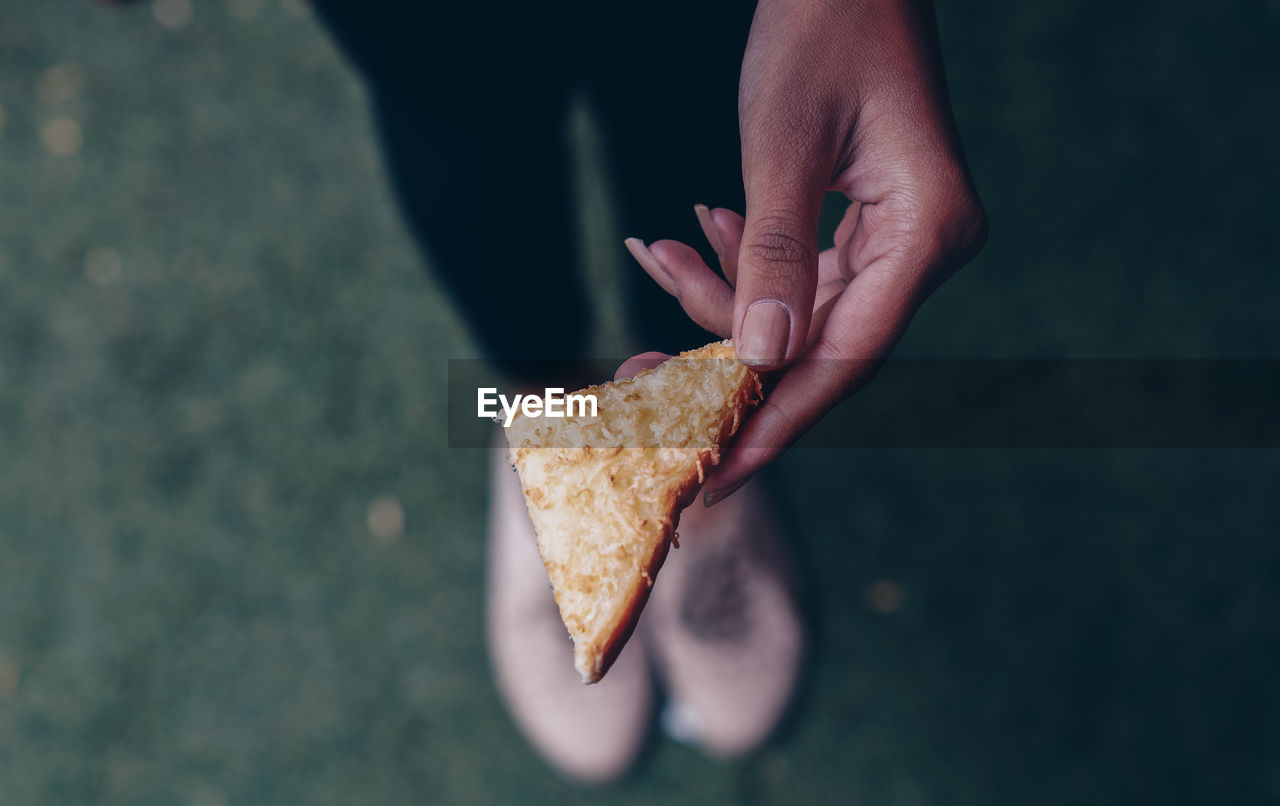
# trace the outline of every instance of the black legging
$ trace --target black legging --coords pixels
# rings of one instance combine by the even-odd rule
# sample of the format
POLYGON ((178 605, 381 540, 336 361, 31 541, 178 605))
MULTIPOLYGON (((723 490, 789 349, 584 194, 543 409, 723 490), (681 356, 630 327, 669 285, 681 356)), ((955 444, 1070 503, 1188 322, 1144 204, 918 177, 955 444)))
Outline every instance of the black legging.
MULTIPOLYGON (((315 8, 369 82, 388 166, 404 216, 486 356, 508 373, 529 381, 523 358, 551 359, 566 366, 582 357, 593 316, 577 268, 570 180, 563 129, 567 96, 577 86, 589 92, 605 130, 626 234, 646 239, 677 238, 697 247, 712 260, 691 208, 695 202, 743 209, 736 112, 737 78, 752 8, 744 3, 650 3, 629 5, 634 19, 595 5, 569 3, 471 4, 423 9, 416 3, 316 0, 315 8)), ((709 339, 637 265, 625 284, 631 326, 644 348, 672 352, 698 345, 709 339)))

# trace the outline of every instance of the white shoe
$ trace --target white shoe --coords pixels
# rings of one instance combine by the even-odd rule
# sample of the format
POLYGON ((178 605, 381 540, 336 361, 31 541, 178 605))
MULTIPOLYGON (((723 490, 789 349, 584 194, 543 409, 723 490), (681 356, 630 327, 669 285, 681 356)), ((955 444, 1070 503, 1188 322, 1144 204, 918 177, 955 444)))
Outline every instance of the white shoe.
POLYGON ((716 757, 743 756, 763 744, 786 712, 799 678, 805 643, 804 624, 793 591, 794 567, 763 482, 754 481, 709 510, 696 503, 681 515, 679 549, 673 549, 655 583, 642 626, 669 700, 662 715, 662 727, 672 738, 699 746, 716 757))
POLYGON ((491 495, 486 586, 487 638, 498 690, 520 729, 545 760, 568 776, 583 782, 603 782, 618 778, 631 767, 643 747, 654 707, 653 685, 640 635, 633 636, 601 683, 587 686, 573 666, 573 643, 560 618, 515 471, 508 465, 504 439, 502 449, 491 450, 490 491, 491 495))

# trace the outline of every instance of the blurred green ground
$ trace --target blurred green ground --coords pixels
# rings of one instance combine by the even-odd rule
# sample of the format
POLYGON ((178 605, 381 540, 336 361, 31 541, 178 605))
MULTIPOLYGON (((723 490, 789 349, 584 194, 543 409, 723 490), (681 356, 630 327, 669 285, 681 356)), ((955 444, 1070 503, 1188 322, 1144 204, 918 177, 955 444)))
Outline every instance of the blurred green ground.
MULTIPOLYGON (((808 689, 786 731, 755 760, 724 765, 658 739, 633 778, 600 794, 557 781, 517 736, 491 689, 481 635, 484 452, 448 449, 443 418, 445 359, 474 355, 396 218, 356 80, 300 4, 267 0, 204 0, 184 24, 181 1, 116 13, 87 2, 10 0, 0 19, 0 804, 577 803, 851 802, 872 804, 1239 803, 1280 802, 1280 456, 1264 451, 795 451, 779 470, 810 572, 818 642, 808 689), (885 614, 868 605, 868 588, 887 580, 903 593, 901 608, 885 614)), ((1051 5, 960 2, 939 8, 955 106, 993 227, 988 250, 925 307, 899 352, 911 356, 1280 356, 1279 151, 1276 146, 1280 9, 1275 3, 1165 4, 1157 14, 1085 2, 1051 5)), ((592 217, 590 240, 601 278, 628 268, 605 219, 592 217)), ((605 185, 588 169, 585 191, 601 197, 605 185)), ((575 127, 589 169, 593 142, 575 127)))

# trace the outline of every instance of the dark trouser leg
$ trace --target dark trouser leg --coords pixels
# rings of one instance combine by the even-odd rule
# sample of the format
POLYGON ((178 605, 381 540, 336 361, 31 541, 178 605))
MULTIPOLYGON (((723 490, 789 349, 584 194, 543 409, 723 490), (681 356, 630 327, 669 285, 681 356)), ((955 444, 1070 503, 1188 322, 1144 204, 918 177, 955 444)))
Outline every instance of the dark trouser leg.
MULTIPOLYGON (((659 2, 646 8, 644 17, 613 26, 624 38, 608 40, 599 57, 600 68, 594 75, 594 95, 608 139, 621 203, 624 233, 648 241, 670 238, 683 241, 699 250, 712 268, 719 265, 694 217, 694 203, 744 210, 737 110, 738 77, 752 11, 751 3, 713 2, 682 4, 659 2)), ((634 329, 644 349, 658 349, 672 353, 704 344, 714 337, 691 322, 678 305, 637 266, 627 276, 629 309, 634 329)))
POLYGON ((536 382, 567 371, 583 353, 591 319, 578 272, 563 131, 565 82, 563 59, 546 47, 553 20, 503 18, 502 27, 457 7, 422 9, 409 5, 378 9, 377 4, 319 0, 317 9, 369 81, 388 170, 406 222, 485 355, 518 381, 536 382), (544 359, 534 370, 522 360, 544 359))
POLYGON ((379 101, 379 118, 386 157, 403 213, 441 282, 472 331, 485 356, 522 381, 572 363, 583 354, 591 317, 576 265, 566 161, 559 114, 536 120, 494 121, 460 127, 427 120, 409 103, 379 101), (517 362, 526 359, 548 360, 535 369, 517 362))

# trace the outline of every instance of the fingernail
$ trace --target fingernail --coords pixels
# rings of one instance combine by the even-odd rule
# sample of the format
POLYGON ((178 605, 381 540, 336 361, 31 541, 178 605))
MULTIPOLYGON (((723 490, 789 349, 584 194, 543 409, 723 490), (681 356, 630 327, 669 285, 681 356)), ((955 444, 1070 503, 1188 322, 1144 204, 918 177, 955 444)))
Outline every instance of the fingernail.
POLYGON ((723 257, 724 251, 724 245, 720 234, 709 208, 702 204, 695 204, 694 210, 706 238, 711 246, 718 256, 723 257))
POLYGON ((723 500, 743 486, 749 480, 749 476, 741 479, 725 488, 718 490, 705 492, 703 498, 704 507, 711 507, 723 500))
POLYGON ((648 248, 641 239, 633 238, 624 239, 624 244, 635 259, 654 279, 663 289, 674 296, 679 296, 679 289, 673 278, 665 269, 648 248))
POLYGON ((735 350, 739 359, 748 365, 769 367, 782 363, 787 355, 791 321, 789 308, 777 299, 762 299, 753 303, 746 312, 741 329, 741 335, 735 350))

